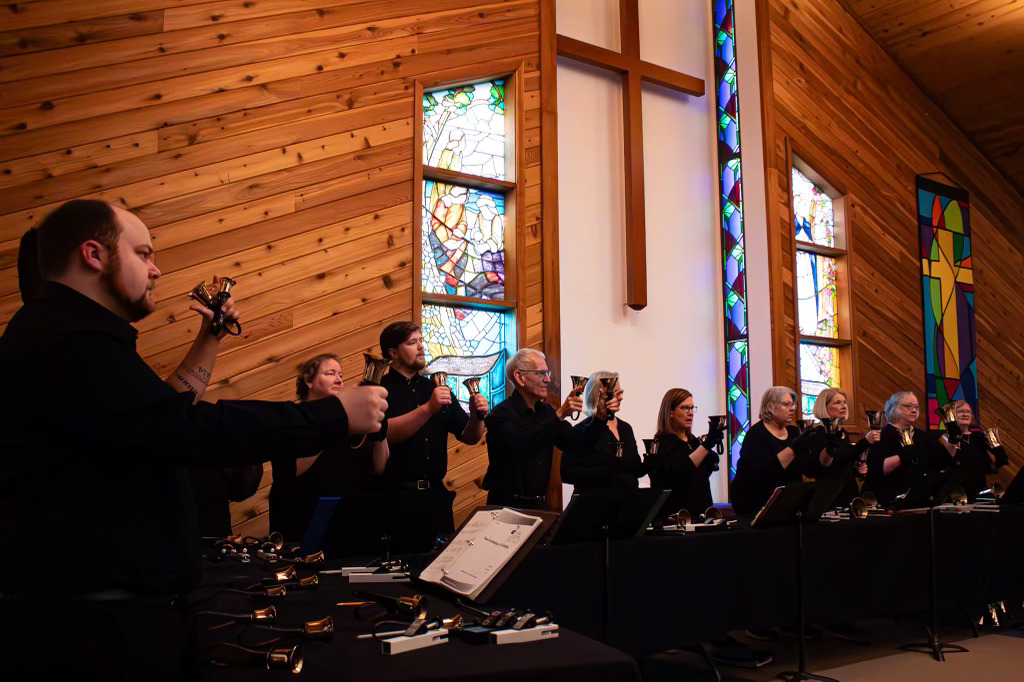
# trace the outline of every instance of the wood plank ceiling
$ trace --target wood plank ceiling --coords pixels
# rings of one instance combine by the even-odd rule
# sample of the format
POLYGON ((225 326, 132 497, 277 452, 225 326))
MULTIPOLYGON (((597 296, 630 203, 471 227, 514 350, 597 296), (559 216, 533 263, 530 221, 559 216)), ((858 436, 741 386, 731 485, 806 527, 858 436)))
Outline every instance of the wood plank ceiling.
POLYGON ((1014 0, 843 0, 849 11, 872 36, 945 112, 995 166, 1024 194, 1024 118, 1021 114, 1021 105, 1024 100, 1024 1, 1014 0))

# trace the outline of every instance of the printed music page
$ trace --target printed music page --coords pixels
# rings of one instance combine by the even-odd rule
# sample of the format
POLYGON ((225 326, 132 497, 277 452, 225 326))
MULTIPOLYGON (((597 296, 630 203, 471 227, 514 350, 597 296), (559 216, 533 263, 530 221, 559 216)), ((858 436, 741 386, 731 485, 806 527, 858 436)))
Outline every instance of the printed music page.
POLYGON ((518 551, 525 541, 542 523, 543 519, 506 508, 499 510, 479 510, 466 523, 445 549, 420 575, 420 579, 438 584, 454 592, 473 598, 477 596, 518 551))

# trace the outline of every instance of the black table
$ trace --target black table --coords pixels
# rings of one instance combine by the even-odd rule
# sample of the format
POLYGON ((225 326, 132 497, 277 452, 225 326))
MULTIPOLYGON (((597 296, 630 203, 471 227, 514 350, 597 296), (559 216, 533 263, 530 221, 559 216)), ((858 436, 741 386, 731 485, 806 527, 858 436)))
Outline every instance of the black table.
MULTIPOLYGON (((302 642, 306 659, 299 679, 380 682, 424 680, 563 682, 568 679, 585 679, 600 682, 638 682, 640 678, 636 662, 624 653, 560 626, 558 638, 547 641, 507 645, 469 645, 452 637, 447 644, 391 656, 381 655, 379 641, 357 639, 355 635, 371 631, 372 622, 355 620, 355 608, 335 606, 337 602, 353 601, 353 587, 380 594, 407 595, 426 592, 425 587, 406 584, 362 584, 353 586, 338 574, 322 575, 317 590, 291 590, 282 598, 252 597, 218 591, 238 575, 237 585, 271 575, 255 563, 246 566, 235 562, 211 565, 201 588, 194 593, 195 609, 245 613, 272 603, 278 610, 276 625, 295 626, 331 615, 336 623, 333 642, 302 642)), ((209 627, 225 621, 219 617, 197 617, 198 648, 201 653, 211 644, 224 641, 248 644, 269 638, 273 634, 236 625, 210 631, 209 627)), ((216 681, 293 678, 290 673, 246 668, 217 668, 201 667, 202 679, 216 681)), ((453 616, 457 609, 443 602, 437 592, 430 595, 431 615, 453 616)), ((300 576, 313 573, 299 568, 300 576)))
MULTIPOLYGON (((608 644, 637 657, 685 645, 713 640, 734 629, 796 623, 795 527, 768 529, 735 529, 611 542, 610 559, 611 590, 608 644)), ((812 524, 804 530, 807 621, 829 623, 924 612, 928 607, 928 521, 926 513, 812 524)), ((1002 599, 1020 601, 1024 593, 1024 508, 1004 508, 1000 513, 936 514, 939 602, 945 612, 962 614, 962 623, 981 617, 984 604, 1002 599)), ((599 640, 603 634, 603 543, 537 547, 492 599, 493 604, 539 604, 555 613, 560 623, 599 640)))

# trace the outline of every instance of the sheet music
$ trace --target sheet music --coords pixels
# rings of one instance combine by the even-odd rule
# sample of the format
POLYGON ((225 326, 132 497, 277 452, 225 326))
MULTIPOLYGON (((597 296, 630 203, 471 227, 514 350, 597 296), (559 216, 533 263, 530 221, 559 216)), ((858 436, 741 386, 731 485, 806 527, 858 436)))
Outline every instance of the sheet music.
POLYGON ((444 550, 419 576, 421 580, 439 584, 454 592, 475 598, 516 553, 526 540, 542 523, 543 519, 506 508, 499 510, 481 510, 476 512, 444 550))

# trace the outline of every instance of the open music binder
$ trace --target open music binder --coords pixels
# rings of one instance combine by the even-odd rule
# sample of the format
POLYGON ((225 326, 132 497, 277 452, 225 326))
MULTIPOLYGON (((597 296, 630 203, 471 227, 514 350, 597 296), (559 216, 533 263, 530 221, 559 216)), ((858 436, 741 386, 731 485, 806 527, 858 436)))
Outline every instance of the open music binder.
POLYGON ((532 510, 525 511, 502 507, 485 506, 477 509, 460 527, 435 559, 418 575, 418 580, 435 584, 457 594, 482 603, 486 602, 545 534, 557 517, 557 513, 532 510))

